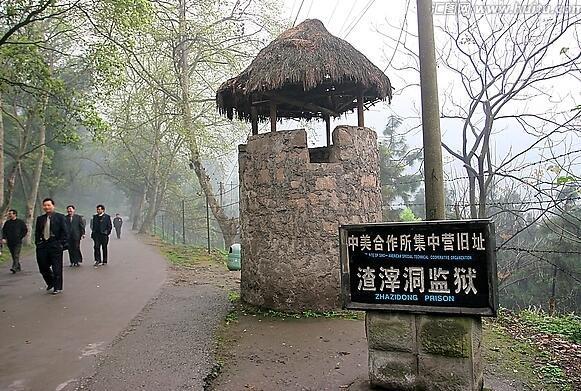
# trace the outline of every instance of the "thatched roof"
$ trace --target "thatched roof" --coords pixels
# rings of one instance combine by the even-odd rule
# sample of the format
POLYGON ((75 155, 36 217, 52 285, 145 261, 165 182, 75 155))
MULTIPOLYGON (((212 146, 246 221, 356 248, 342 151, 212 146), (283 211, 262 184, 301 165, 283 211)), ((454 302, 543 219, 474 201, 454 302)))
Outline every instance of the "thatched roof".
POLYGON ((346 41, 330 34, 321 21, 312 19, 304 22, 284 32, 260 52, 248 67, 236 77, 228 80, 221 85, 216 94, 217 105, 221 113, 232 119, 235 111, 238 119, 251 120, 251 106, 256 107, 259 119, 265 120, 269 115, 269 105, 271 100, 277 103, 277 118, 304 118, 308 119, 325 115, 336 117, 355 108, 358 104, 354 101, 361 93, 367 106, 380 100, 391 99, 392 88, 388 77, 362 54, 346 41))

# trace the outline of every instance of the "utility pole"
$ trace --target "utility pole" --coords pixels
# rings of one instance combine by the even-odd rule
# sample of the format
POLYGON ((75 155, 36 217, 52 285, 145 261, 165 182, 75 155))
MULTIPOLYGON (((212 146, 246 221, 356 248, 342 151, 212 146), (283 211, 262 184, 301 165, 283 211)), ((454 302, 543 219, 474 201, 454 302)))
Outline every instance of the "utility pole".
POLYGON ((207 232, 207 251, 209 255, 211 251, 210 231, 209 209, 209 204, 208 197, 206 194, 206 212, 207 232))
POLYGON ((426 216, 426 220, 445 220, 445 206, 441 138, 437 81, 437 70, 435 54, 435 46, 431 0, 417 0, 417 10, 419 45, 420 76, 423 136, 426 216))

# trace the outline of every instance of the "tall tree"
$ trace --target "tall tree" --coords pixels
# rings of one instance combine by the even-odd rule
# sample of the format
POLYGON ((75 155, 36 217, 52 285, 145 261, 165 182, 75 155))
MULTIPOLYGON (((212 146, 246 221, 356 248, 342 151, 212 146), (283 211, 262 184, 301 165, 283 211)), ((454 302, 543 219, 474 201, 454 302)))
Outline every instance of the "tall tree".
MULTIPOLYGON (((214 218, 219 222, 227 246, 232 242, 237 230, 237 219, 227 216, 216 195, 215 185, 220 179, 210 177, 204 163, 224 153, 224 149, 228 149, 247 131, 239 124, 233 124, 219 117, 215 109, 215 91, 221 82, 239 70, 263 44, 263 39, 270 34, 265 32, 273 23, 270 16, 274 14, 273 2, 248 0, 233 2, 176 0, 156 4, 151 31, 140 37, 139 43, 130 45, 117 39, 111 40, 125 55, 128 72, 139 77, 145 84, 167 96, 172 111, 165 116, 179 116, 180 128, 171 127, 170 131, 179 133, 185 140, 183 152, 187 154, 195 175, 207 199, 214 218), (150 65, 155 62, 163 63, 161 73, 150 65)), ((144 233, 150 229, 145 226, 144 233)))
POLYGON ((393 206, 394 202, 399 199, 405 203, 409 203, 412 198, 419 188, 422 181, 422 177, 415 166, 421 161, 421 150, 417 149, 410 149, 405 140, 405 135, 398 134, 398 131, 403 122, 402 118, 395 116, 390 116, 384 129, 379 141, 380 173, 380 178, 383 208, 383 218, 387 220, 395 221, 399 220, 399 216, 404 207, 393 206))

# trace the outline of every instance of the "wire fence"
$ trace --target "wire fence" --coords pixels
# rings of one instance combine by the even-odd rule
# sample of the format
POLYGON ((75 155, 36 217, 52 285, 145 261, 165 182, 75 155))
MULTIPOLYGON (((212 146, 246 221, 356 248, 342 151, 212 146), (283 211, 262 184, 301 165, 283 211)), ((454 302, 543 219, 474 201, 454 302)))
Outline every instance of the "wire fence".
MULTIPOLYGON (((167 243, 175 245, 184 245, 207 248, 208 252, 214 249, 227 249, 222 230, 209 205, 208 197, 203 193, 189 198, 185 198, 170 204, 165 209, 158 212, 153 221, 152 233, 167 243)), ((218 192, 213 196, 227 219, 236 219, 239 215, 239 196, 238 191, 239 185, 235 183, 219 183, 218 192)), ((238 241, 238 234, 237 234, 234 241, 238 241)))

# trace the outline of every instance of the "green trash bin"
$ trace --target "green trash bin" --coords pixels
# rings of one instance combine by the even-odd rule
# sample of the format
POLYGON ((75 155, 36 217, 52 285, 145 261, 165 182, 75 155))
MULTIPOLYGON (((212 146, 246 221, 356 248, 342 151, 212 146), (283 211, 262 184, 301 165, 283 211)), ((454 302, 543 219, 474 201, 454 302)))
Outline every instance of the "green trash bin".
POLYGON ((227 266, 230 271, 237 271, 241 269, 241 245, 236 243, 230 246, 228 255, 227 266))

